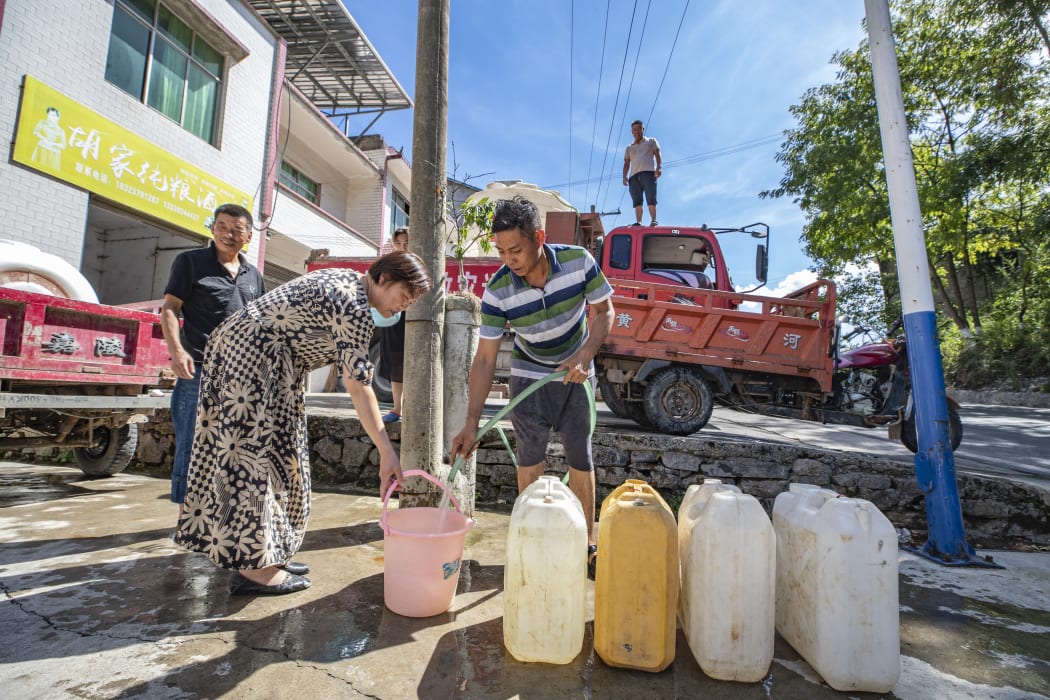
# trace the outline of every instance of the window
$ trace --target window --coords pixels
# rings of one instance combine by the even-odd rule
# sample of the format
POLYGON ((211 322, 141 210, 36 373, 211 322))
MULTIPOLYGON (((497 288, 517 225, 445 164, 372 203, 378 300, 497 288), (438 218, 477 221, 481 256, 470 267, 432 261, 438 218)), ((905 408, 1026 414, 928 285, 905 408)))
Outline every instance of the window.
POLYGON ((626 235, 618 235, 612 237, 609 259, 610 268, 624 270, 630 269, 631 265, 631 237, 626 235))
POLYGON ((319 204, 319 184, 286 162, 282 161, 279 177, 279 182, 286 187, 290 189, 311 202, 315 204, 319 204))
POLYGON ((225 57, 205 41, 163 4, 154 0, 115 0, 105 79, 164 114, 207 142, 215 143, 216 122, 225 57))
POLYGON ((393 240, 393 233, 397 228, 409 226, 409 212, 410 206, 407 200, 397 190, 392 188, 391 201, 391 207, 392 211, 389 233, 390 240, 393 240))

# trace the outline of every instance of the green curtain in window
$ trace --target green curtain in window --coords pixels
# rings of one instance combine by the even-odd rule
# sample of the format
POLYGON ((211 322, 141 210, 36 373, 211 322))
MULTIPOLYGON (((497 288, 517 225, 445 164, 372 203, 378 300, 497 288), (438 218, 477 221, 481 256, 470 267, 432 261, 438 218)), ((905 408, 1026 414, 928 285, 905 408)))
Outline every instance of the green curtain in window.
POLYGON ((157 36, 155 36, 153 59, 149 83, 148 104, 177 122, 181 122, 182 108, 187 62, 187 58, 166 41, 157 36))
POLYGON ((218 95, 218 82, 197 67, 191 64, 189 70, 188 92, 183 123, 184 128, 210 143, 213 141, 214 125, 218 95))

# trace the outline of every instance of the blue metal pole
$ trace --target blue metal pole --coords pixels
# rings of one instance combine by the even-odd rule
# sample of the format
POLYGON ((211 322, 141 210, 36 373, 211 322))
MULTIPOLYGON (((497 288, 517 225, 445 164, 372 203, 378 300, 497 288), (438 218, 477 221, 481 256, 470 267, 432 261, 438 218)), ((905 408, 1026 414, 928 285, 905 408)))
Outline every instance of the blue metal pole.
POLYGON ((968 563, 976 554, 966 540, 955 470, 954 456, 951 448, 947 402, 934 312, 917 312, 904 315, 918 446, 915 458, 915 468, 920 490, 924 493, 929 535, 921 553, 931 558, 949 563, 958 562, 968 563))
POLYGON ((947 403, 921 214, 891 26, 888 0, 865 0, 865 6, 876 98, 883 146, 895 248, 900 284, 919 450, 915 457, 916 477, 925 497, 929 536, 919 553, 941 563, 980 564, 966 538, 949 436, 947 403))

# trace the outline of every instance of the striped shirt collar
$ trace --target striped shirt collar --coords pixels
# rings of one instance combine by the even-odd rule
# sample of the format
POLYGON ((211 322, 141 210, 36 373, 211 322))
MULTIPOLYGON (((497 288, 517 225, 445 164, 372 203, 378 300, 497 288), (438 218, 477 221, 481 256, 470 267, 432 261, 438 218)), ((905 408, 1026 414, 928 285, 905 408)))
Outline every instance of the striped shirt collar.
MULTIPOLYGON (((548 272, 547 281, 549 281, 558 273, 562 272, 562 266, 550 244, 544 243, 542 246, 543 253, 547 260, 548 264, 548 272)), ((519 276, 507 268, 514 282, 515 288, 520 289, 535 288, 527 282, 524 278, 519 276)))

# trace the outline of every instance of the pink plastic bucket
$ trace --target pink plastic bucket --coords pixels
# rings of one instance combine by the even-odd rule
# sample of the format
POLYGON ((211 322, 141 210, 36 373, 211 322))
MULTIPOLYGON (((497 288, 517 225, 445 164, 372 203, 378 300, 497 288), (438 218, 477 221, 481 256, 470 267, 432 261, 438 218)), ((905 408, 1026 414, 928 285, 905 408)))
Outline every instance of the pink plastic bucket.
MULTIPOLYGON (((384 532, 384 602, 391 611, 407 617, 429 617, 447 611, 451 606, 458 583, 465 536, 473 528, 473 522, 463 514, 454 496, 448 493, 456 511, 446 509, 443 517, 439 508, 410 508, 387 511, 388 502, 396 486, 396 481, 389 489, 384 498, 380 525, 384 532)), ((402 473, 406 476, 421 476, 447 490, 446 484, 423 470, 409 470, 402 473)))

